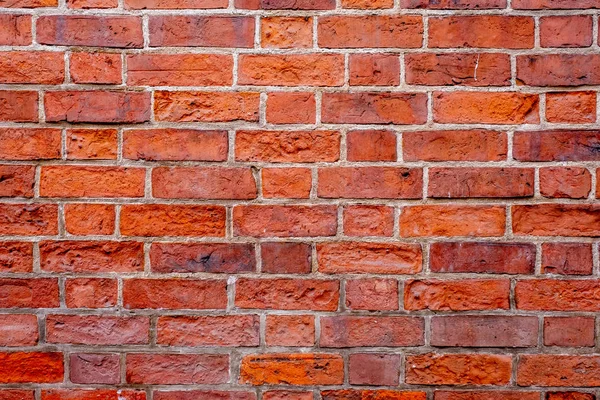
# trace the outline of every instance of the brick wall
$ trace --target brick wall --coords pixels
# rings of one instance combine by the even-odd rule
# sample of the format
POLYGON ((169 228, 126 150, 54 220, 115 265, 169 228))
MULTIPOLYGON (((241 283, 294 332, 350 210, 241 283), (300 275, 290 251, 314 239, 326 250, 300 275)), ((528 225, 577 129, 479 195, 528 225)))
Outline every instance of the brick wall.
POLYGON ((599 251, 600 223, 600 136, 596 90, 600 82, 597 0, 0 0, 0 400, 594 400, 600 386, 600 344, 596 314, 600 309, 599 251))

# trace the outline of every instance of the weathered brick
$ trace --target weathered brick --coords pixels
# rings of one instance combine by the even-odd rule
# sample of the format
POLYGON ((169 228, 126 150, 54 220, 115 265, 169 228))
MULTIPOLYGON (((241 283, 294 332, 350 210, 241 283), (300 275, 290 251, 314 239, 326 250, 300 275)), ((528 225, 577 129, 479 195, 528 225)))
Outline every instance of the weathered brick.
POLYGON ((64 54, 59 52, 33 51, 29 52, 23 51, 9 51, 5 52, 0 52, 0 83, 5 84, 44 84, 53 85, 63 83, 65 75, 64 70, 64 54))
POLYGON ((263 399, 266 400, 313 400, 313 391, 296 391, 270 390, 263 393, 263 399))
POLYGON ((137 160, 160 161, 225 161, 228 153, 228 140, 226 131, 207 131, 188 129, 149 129, 147 130, 125 130, 123 137, 123 156, 128 159, 137 160))
POLYGON ((508 355, 478 354, 440 354, 430 353, 420 355, 408 356, 406 360, 406 382, 410 384, 441 385, 505 385, 509 383, 511 376, 512 357, 508 355))
POLYGON ((56 205, 50 204, 0 204, 0 234, 11 235, 50 235, 58 233, 58 209, 56 205))
POLYGON ((593 294, 600 289, 600 281, 596 280, 567 280, 537 279, 535 280, 519 280, 515 288, 515 295, 516 305, 518 309, 526 310, 571 311, 596 311, 600 310, 600 300, 593 294))
POLYGON ((335 242, 331 243, 321 243, 317 244, 318 267, 320 272, 335 274, 340 273, 366 273, 389 274, 414 274, 420 272, 422 268, 422 254, 420 245, 416 244, 357 242, 335 242))
POLYGON ((150 252, 151 271, 162 273, 200 272, 221 273, 234 273, 253 272, 256 266, 254 248, 253 244, 224 244, 216 243, 212 244, 194 243, 153 243, 150 252))
POLYGON ((339 160, 340 146, 340 133, 336 131, 237 131, 236 136, 236 160, 240 161, 269 162, 332 162, 339 160))
POLYGON ((349 60, 349 84, 353 86, 368 86, 372 85, 381 86, 397 86, 400 82, 400 61, 398 55, 384 54, 351 54, 349 60))
POLYGON ((118 288, 118 283, 116 279, 102 278, 77 278, 65 280, 65 301, 68 308, 107 308, 117 306, 118 288))
POLYGON ((538 340, 538 318, 525 316, 493 316, 445 316, 433 317, 431 321, 431 345, 439 347, 536 347, 538 340))
POLYGON ((79 235, 109 235, 115 232, 115 209, 114 205, 106 204, 97 204, 85 203, 77 204, 71 203, 64 206, 65 220, 66 229, 70 234, 79 235))
POLYGON ((392 199, 417 199, 422 197, 422 169, 387 167, 332 167, 318 169, 318 196, 324 198, 364 198, 369 199, 373 198, 392 199))
POLYGON ((63 354, 59 352, 2 352, 0 355, 0 383, 59 383, 63 381, 64 371, 63 358, 63 354))
POLYGON ((23 314, 0 314, 0 346, 7 347, 30 346, 35 346, 38 342, 39 337, 38 326, 38 320, 35 315, 23 314))
POLYGON ((375 16, 330 16, 319 18, 318 25, 318 41, 319 47, 332 48, 413 48, 421 47, 423 36, 423 24, 421 16, 407 15, 388 16, 379 15, 375 16))
POLYGON ((274 92, 268 94, 266 113, 266 119, 269 123, 280 124, 311 124, 316 122, 316 103, 314 94, 302 92, 274 92))
POLYGON ((41 400, 122 400, 146 400, 146 392, 139 390, 133 390, 97 389, 93 390, 87 389, 76 389, 71 388, 67 389, 56 389, 42 390, 41 395, 41 400))
POLYGON ((467 130, 463 131, 449 130, 436 131, 408 132, 402 133, 403 147, 403 156, 405 161, 501 161, 507 159, 507 138, 505 133, 501 132, 482 130, 467 130))
POLYGON ((537 205, 516 205, 512 207, 512 224, 513 232, 518 235, 559 236, 573 236, 577 237, 586 236, 600 236, 600 207, 593 204, 589 205, 569 204, 539 204, 537 205))
POLYGON ((534 197, 534 168, 488 168, 433 168, 429 169, 428 197, 437 198, 480 198, 503 197, 534 197))
POLYGON ((260 94, 247 92, 212 92, 154 91, 154 112, 156 120, 168 122, 220 122, 241 121, 258 122, 260 94))
POLYGON ((580 199, 587 198, 591 189, 591 174, 587 169, 575 167, 546 167, 539 170, 540 190, 541 194, 546 197, 561 198, 571 198, 580 199))
POLYGON ((587 347, 592 347, 595 343, 595 319, 591 317, 544 317, 544 345, 549 346, 587 347))
POLYGON ((35 395, 34 390, 1 389, 0 392, 0 399, 5 400, 35 400, 35 395))
POLYGON ((337 385, 342 384, 344 376, 344 363, 341 355, 329 354, 275 354, 249 355, 242 357, 240 376, 240 383, 259 385, 289 384, 298 385, 337 385))
POLYGON ((591 244, 577 243, 542 243, 542 270, 544 273, 565 275, 591 275, 593 268, 593 252, 591 244))
POLYGON ((146 317, 123 317, 88 315, 51 315, 46 318, 46 339, 48 343, 62 343, 96 345, 118 345, 147 344, 149 341, 150 320, 146 317))
POLYGON ((0 278, 0 308, 54 308, 59 307, 59 295, 58 280, 54 278, 38 278, 24 279, 0 278))
POLYGON ((353 347, 396 347, 419 346, 424 344, 424 320, 418 317, 396 316, 326 316, 321 318, 321 330, 320 343, 321 347, 332 347, 336 348, 353 347))
POLYGON ((276 205, 246 205, 244 206, 235 206, 233 212, 234 233, 239 236, 272 237, 300 237, 323 236, 335 236, 337 229, 337 210, 336 206, 318 205, 314 206, 276 205))
POLYGON ((435 9, 449 10, 494 9, 505 8, 507 3, 506 0, 428 0, 401 0, 400 4, 402 8, 409 8, 430 9, 437 10, 435 9))
POLYGON ((404 307, 408 310, 449 310, 456 311, 479 310, 509 310, 509 302, 510 282, 506 280, 464 279, 452 281, 432 280, 412 280, 405 283, 404 294, 404 307))
POLYGON ((592 29, 592 20, 591 16, 585 16, 549 16, 540 18, 540 43, 542 47, 587 47, 591 46, 593 40, 592 29))
POLYGON ((284 346, 295 347, 299 346, 308 347, 315 345, 315 318, 311 315, 268 315, 266 319, 265 336, 265 341, 268 346, 284 346))
POLYGON ((312 47, 313 41, 313 18, 309 17, 265 17, 261 19, 261 47, 266 48, 307 48, 312 47))
POLYGON ((153 394, 155 400, 192 400, 202 398, 202 399, 219 400, 256 400, 256 395, 254 392, 242 391, 227 391, 205 390, 187 390, 183 391, 154 391, 153 394))
POLYGON ((7 46, 26 46, 32 44, 32 25, 31 16, 26 14, 4 14, 0 16, 0 45, 7 46))
POLYGON ((312 173, 310 169, 306 168, 263 168, 261 176, 263 198, 309 198, 312 187, 312 173))
POLYGON ((248 309, 306 310, 325 311, 337 311, 339 300, 339 282, 334 280, 298 279, 266 279, 240 278, 236 284, 235 303, 236 307, 248 309))
POLYGON ((501 390, 487 391, 483 391, 479 390, 475 391, 450 391, 436 390, 434 394, 434 400, 539 400, 540 394, 536 392, 512 391, 501 390))
POLYGON ((227 302, 227 282, 222 280, 164 279, 152 279, 134 278, 123 280, 123 304, 126 309, 225 309, 227 302))
POLYGON ((172 15, 154 15, 149 18, 150 47, 173 46, 230 47, 237 47, 244 48, 253 46, 255 25, 253 17, 223 16, 172 15))
POLYGON ((594 54, 541 54, 539 55, 525 55, 517 56, 517 79, 519 83, 531 86, 567 86, 596 85, 600 83, 600 55, 594 54))
POLYGON ((5 272, 22 273, 31 272, 33 269, 33 247, 32 243, 24 242, 2 241, 0 243, 0 272, 5 272))
POLYGON ((70 378, 71 382, 81 384, 116 384, 120 383, 120 364, 119 355, 114 353, 110 354, 101 353, 97 354, 85 353, 74 353, 70 355, 70 378))
POLYGON ((45 241, 40 243, 40 264, 42 269, 46 271, 79 273, 92 272, 130 272, 143 271, 144 260, 143 243, 139 242, 93 241, 45 241))
POLYGON ((398 310, 399 305, 398 286, 398 281, 391 279, 365 278, 361 279, 346 280, 346 308, 353 310, 398 310))
POLYGON ((511 77, 510 60, 508 54, 494 53, 479 53, 475 54, 469 53, 448 54, 444 53, 437 54, 429 53, 414 53, 405 55, 406 71, 406 83, 418 85, 453 86, 457 85, 482 87, 493 86, 509 86, 511 77))
POLYGON ((243 315, 241 316, 204 316, 198 317, 176 316, 164 316, 158 318, 157 327, 157 344, 165 346, 229 346, 242 347, 259 345, 259 316, 243 315))
POLYGON ((600 138, 600 131, 594 130, 553 130, 549 131, 515 132, 514 137, 513 154, 515 159, 521 161, 596 161, 600 160, 600 153, 596 149, 597 143, 600 138))
POLYGON ((113 160, 117 159, 118 137, 117 130, 113 129, 69 129, 67 132, 66 144, 67 155, 67 159, 86 160, 92 159, 97 160, 113 160))
POLYGON ((359 131, 351 131, 347 133, 346 138, 347 154, 346 156, 348 161, 397 161, 396 145, 397 141, 396 135, 393 131, 383 130, 361 130, 359 131))
POLYGON ((538 354, 534 355, 521 355, 519 359, 517 375, 517 384, 520 386, 569 386, 592 387, 598 386, 600 379, 599 357, 590 355, 573 355, 538 354))
MULTIPOLYGON (((38 107, 38 93, 34 91, 12 91, 0 90, 0 121, 17 122, 39 122, 38 107)), ((3 128, 3 132, 19 132, 20 129, 3 128)), ((15 157, 13 155, 8 157, 15 157)))
POLYGON ((394 209, 388 206, 366 205, 351 205, 344 207, 343 216, 344 231, 345 235, 362 237, 367 236, 392 236, 394 227, 394 209))
POLYGON ((226 383, 229 379, 229 356, 224 354, 127 354, 126 361, 126 381, 131 384, 156 384, 161 385, 184 384, 219 384, 226 383))
POLYGON ((520 243, 476 242, 440 242, 431 244, 429 254, 431 272, 456 273, 486 273, 509 274, 531 274, 535 271, 536 249, 534 244, 520 243))
POLYGON ((74 83, 105 84, 118 84, 122 83, 122 66, 121 55, 117 53, 97 53, 75 52, 70 55, 69 64, 69 70, 71 79, 74 83))
POLYGON ((584 91, 586 92, 555 92, 546 94, 546 118, 549 122, 564 123, 588 123, 595 122, 597 117, 596 112, 596 92, 584 91))
POLYGON ((474 206, 452 205, 424 205, 404 207, 400 217, 400 235, 404 237, 445 236, 503 236, 505 229, 505 208, 500 206, 474 206))
POLYGON ((0 165, 0 197, 33 197, 34 193, 35 167, 31 165, 0 165))
POLYGON ((194 1, 186 0, 125 0, 125 7, 131 9, 223 9, 228 7, 228 0, 192 0, 194 1))

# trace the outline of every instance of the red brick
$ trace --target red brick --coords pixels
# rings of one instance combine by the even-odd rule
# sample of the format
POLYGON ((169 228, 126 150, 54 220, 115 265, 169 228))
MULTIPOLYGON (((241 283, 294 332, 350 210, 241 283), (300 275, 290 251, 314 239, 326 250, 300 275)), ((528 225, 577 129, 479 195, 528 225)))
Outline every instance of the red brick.
POLYGON ((236 135, 236 161, 290 162, 332 162, 339 160, 340 146, 340 133, 336 131, 238 131, 236 135))
POLYGON ((218 243, 211 244, 197 243, 153 243, 150 252, 150 259, 152 271, 162 273, 196 273, 200 272, 219 273, 234 273, 253 272, 256 267, 254 245, 231 243, 224 244, 218 243))
POLYGON ((344 231, 345 235, 362 237, 367 236, 386 236, 388 237, 393 235, 394 219, 394 211, 393 207, 372 205, 351 205, 344 207, 343 216, 344 231))
POLYGON ((368 86, 372 85, 381 86, 397 86, 400 82, 400 63, 398 55, 378 54, 351 54, 349 60, 349 84, 353 86, 368 86))
POLYGON ((546 118, 549 122, 566 123, 588 123, 596 121, 596 92, 556 92, 546 94, 546 118))
POLYGON ((22 14, 4 14, 0 16, 0 45, 7 46, 26 46, 32 44, 32 23, 30 15, 22 14))
POLYGON ((70 378, 71 382, 81 384, 116 384, 120 383, 120 362, 118 354, 109 354, 103 353, 99 354, 81 353, 70 354, 70 378))
POLYGON ((541 55, 527 55, 517 56, 517 81, 522 84, 532 86, 569 86, 596 85, 600 83, 600 55, 594 54, 543 54, 541 55))
POLYGON ((64 208, 66 229, 70 234, 79 235, 109 235, 113 233, 115 229, 115 209, 114 205, 104 204, 95 204, 85 203, 83 204, 65 204, 64 208))
POLYGON ((590 47, 593 41, 592 28, 592 16, 549 16, 540 18, 540 43, 542 47, 590 47))
POLYGON ((150 322, 148 317, 122 317, 101 315, 49 315, 46 319, 47 343, 79 344, 94 345, 122 345, 145 344, 149 343, 149 334, 150 322))
POLYGON ((35 398, 34 396, 35 394, 33 390, 17 390, 5 389, 0 391, 0 400, 34 400, 35 398))
POLYGON ((64 121, 74 123, 139 123, 148 121, 150 117, 150 93, 146 92, 87 91, 54 91, 45 93, 44 102, 47 122, 59 122, 64 121))
POLYGON ((75 52, 70 54, 70 63, 69 67, 71 80, 75 83, 106 84, 122 84, 122 65, 121 54, 115 53, 97 53, 75 52))
POLYGON ((454 273, 477 273, 518 274, 531 274, 535 271, 536 249, 534 244, 524 243, 473 242, 442 242, 431 244, 429 255, 431 272, 454 273))
MULTIPOLYGON (((38 122, 39 118, 38 111, 38 93, 34 91, 10 91, 0 90, 0 121, 19 122, 38 122)), ((3 132, 19 132, 20 129, 3 128, 3 132)))
POLYGON ((7 84, 45 84, 52 85, 64 83, 64 54, 59 52, 25 51, 9 51, 7 52, 0 52, 0 83, 7 84))
POLYGON ((424 124, 427 118, 427 98, 425 94, 419 93, 393 93, 360 92, 356 93, 324 93, 322 101, 322 122, 327 123, 352 124, 424 124))
POLYGON ((123 155, 126 159, 156 161, 226 161, 228 150, 228 139, 226 131, 207 131, 188 129, 151 129, 147 130, 125 130, 123 137, 123 155))
POLYGON ((146 171, 141 168, 113 167, 81 166, 44 166, 41 171, 40 184, 40 196, 45 197, 138 197, 144 196, 145 177, 146 171))
POLYGON ((568 311, 592 311, 596 312, 600 310, 600 300, 594 295, 600 288, 600 281, 596 280, 566 280, 539 279, 535 280, 518 280, 515 290, 516 305, 518 309, 527 310, 568 311))
POLYGON ((419 346, 424 344, 424 323, 423 318, 402 316, 343 316, 327 316, 321 317, 321 327, 320 346, 337 348, 352 347, 394 347, 419 346))
POLYGON ((539 99, 537 94, 529 94, 518 92, 435 92, 433 98, 433 105, 434 121, 441 123, 454 123, 467 124, 471 123, 482 124, 524 124, 539 123, 539 99))
POLYGON ((591 275, 593 270, 593 262, 592 247, 590 244, 578 243, 542 243, 542 271, 549 274, 572 275, 591 275))
POLYGON ((37 40, 40 44, 70 46, 83 46, 125 48, 143 48, 142 17, 126 16, 112 16, 52 15, 40 16, 37 22, 37 40))
POLYGON ((319 18, 318 29, 319 47, 330 48, 416 48, 421 47, 423 36, 423 24, 421 16, 407 15, 397 15, 393 16, 379 15, 372 16, 328 16, 319 18))
POLYGON ((261 20, 261 47, 266 48, 308 48, 312 47, 313 41, 313 18, 309 17, 263 17, 261 20))
POLYGON ((344 390, 336 390, 322 391, 321 393, 323 400, 426 400, 427 396, 426 392, 416 392, 387 390, 366 390, 346 389, 344 390))
POLYGON ((30 346, 35 346, 38 342, 39 337, 38 326, 38 321, 36 315, 16 314, 0 314, 0 346, 7 347, 30 346))
POLYGON ((144 391, 104 389, 89 390, 85 389, 74 389, 58 389, 42 390, 42 400, 146 400, 146 395, 144 391))
POLYGON ((11 235, 50 235, 58 233, 58 209, 56 205, 48 204, 0 204, 0 234, 11 235))
POLYGON ((539 400, 540 394, 536 392, 510 391, 496 391, 498 390, 490 391, 436 391, 434 393, 434 400, 539 400))
POLYGON ((422 256, 420 244, 356 242, 333 242, 317 244, 317 252, 319 271, 325 273, 366 273, 389 274, 414 274, 420 272, 422 268, 422 256))
POLYGON ((511 78, 510 58, 508 54, 494 53, 453 53, 449 54, 445 53, 438 54, 426 53, 405 54, 406 72, 406 79, 407 83, 415 85, 456 86, 454 85, 483 87, 490 86, 509 86, 511 78))
POLYGON ((259 0, 259 9, 270 10, 280 9, 291 10, 327 10, 335 8, 335 0, 259 0))
POLYGON ((406 383, 413 384, 438 385, 505 385, 509 383, 511 376, 512 357, 508 355, 478 354, 440 354, 431 353, 406 357, 406 383))
POLYGON ((433 317, 431 321, 431 346, 443 347, 536 347, 538 340, 538 318, 523 316, 493 316, 447 316, 433 317))
POLYGON ((167 346, 229 346, 242 347, 259 345, 259 316, 247 315, 238 316, 167 316, 159 317, 157 324, 157 344, 167 346))
POLYGON ((131 384, 151 384, 160 385, 183 384, 221 384, 229 381, 229 356, 224 354, 128 354, 126 360, 126 381, 131 384))
POLYGON ((162 279, 143 279, 127 279, 123 281, 123 305, 127 309, 225 309, 227 302, 227 283, 223 280, 162 279))
POLYGON ((117 8, 118 6, 118 0, 67 0, 67 7, 75 9, 96 9, 117 8))
POLYGON ((294 347, 298 346, 305 347, 310 347, 315 345, 315 318, 311 315, 267 315, 266 319, 265 338, 267 346, 279 346, 294 347))
POLYGON ((353 385, 395 386, 398 386, 399 381, 401 362, 401 355, 395 354, 360 353, 349 354, 349 383, 353 385))
POLYGON ((546 392, 545 400, 595 400, 596 396, 590 393, 570 392, 546 392))
POLYGON ((233 64, 233 58, 228 55, 206 54, 160 54, 133 54, 127 56, 127 84, 133 86, 227 86, 232 84, 233 64))
POLYGON ((155 400, 193 400, 197 399, 216 400, 256 400, 256 394, 252 392, 242 391, 216 391, 187 390, 183 391, 154 391, 153 394, 155 400))
POLYGON ((310 169, 306 168, 264 168, 262 171, 262 193, 265 198, 309 198, 312 187, 312 173, 310 169))
POLYGON ((514 139, 513 153, 516 160, 523 161, 596 161, 600 160, 600 153, 595 150, 595 146, 600 137, 600 131, 592 130, 553 130, 549 131, 515 132, 514 139))
POLYGON ((261 249, 262 267, 261 272, 265 273, 288 274, 305 274, 311 272, 312 256, 312 252, 310 244, 289 242, 290 243, 280 242, 273 242, 271 243, 261 243, 261 249))
POLYGON ((239 72, 238 83, 242 85, 277 86, 342 86, 344 78, 344 57, 340 54, 328 54, 318 53, 320 54, 261 55, 239 55, 239 72))
POLYGON ((296 391, 270 390, 263 393, 263 400, 313 400, 313 391, 296 391))
POLYGON ((352 9, 379 9, 392 8, 394 4, 394 0, 342 0, 342 7, 352 9))
POLYGON ((113 129, 69 129, 67 132, 67 159, 86 160, 92 159, 97 160, 115 160, 117 157, 117 130, 113 129))
POLYGON ((125 0, 125 7, 128 9, 220 9, 227 8, 228 4, 228 0, 125 0))
POLYGON ((33 197, 34 193, 35 167, 30 165, 0 165, 0 197, 33 197))
POLYGON ((520 386, 569 386, 592 387, 598 386, 600 382, 600 376, 599 357, 590 355, 577 355, 538 354, 534 355, 520 355, 517 374, 517 384, 520 386))
POLYGON ((77 273, 88 272, 130 272, 143 271, 144 258, 143 243, 137 242, 68 241, 45 241, 40 243, 40 261, 41 267, 44 271, 59 272, 73 272, 77 273))
POLYGON ((505 208, 501 206, 431 205, 424 205, 420 206, 410 206, 403 209, 400 218, 400 235, 404 237, 445 236, 470 236, 479 237, 486 236, 491 237, 503 235, 505 230, 505 208))
POLYGON ((355 310, 398 310, 399 305, 398 286, 398 281, 391 279, 372 279, 367 278, 363 279, 354 279, 346 281, 346 305, 348 309, 355 310))
POLYGON ((396 144, 396 135, 393 131, 383 130, 362 130, 358 131, 351 131, 346 134, 347 156, 348 161, 397 161, 396 144))
POLYGON ((591 189, 591 174, 587 169, 575 167, 555 167, 540 168, 540 191, 542 195, 546 197, 563 198, 571 198, 580 199, 587 198, 591 189))
POLYGON ((153 196, 157 198, 196 199, 253 199, 257 197, 257 190, 256 183, 250 168, 217 168, 195 167, 160 167, 152 169, 152 184, 153 196))
POLYGON ((462 198, 523 197, 534 197, 534 168, 494 168, 488 167, 486 168, 433 168, 429 169, 428 197, 437 198, 462 198))
POLYGON ((406 310, 432 310, 437 311, 446 310, 457 311, 480 310, 509 310, 509 302, 510 282, 506 280, 464 279, 453 281, 431 280, 414 280, 406 282, 404 290, 404 305, 406 310))
POLYGON ((403 142, 403 156, 405 161, 501 161, 507 159, 507 138, 505 133, 501 132, 481 130, 460 131, 452 130, 445 131, 404 132, 402 136, 403 142))
POLYGON ((2 241, 0 244, 0 272, 6 272, 21 273, 32 272, 33 266, 33 243, 23 242, 2 241))
POLYGON ((533 17, 515 16, 483 15, 477 16, 454 16, 429 18, 429 47, 440 48, 464 47, 520 49, 534 48, 534 21, 533 17))
POLYGON ((117 306, 118 283, 116 279, 110 279, 76 278, 66 280, 65 285, 65 301, 68 308, 107 308, 117 306))
POLYGON ((63 381, 64 370, 63 359, 63 354, 59 352, 4 352, 0 354, 0 383, 59 383, 63 381))
POLYGON ((247 205, 243 206, 235 206, 233 212, 234 234, 238 236, 273 237, 300 237, 323 236, 334 236, 337 231, 337 207, 325 205, 306 206, 298 205, 247 205))
POLYGON ((566 1, 562 0, 517 0, 511 5, 515 9, 529 9, 533 10, 552 9, 563 9, 574 8, 578 9, 599 8, 600 5, 597 0, 568 0, 566 1))
POLYGON ((544 317, 544 345, 549 346, 587 347, 593 347, 595 344, 595 320, 591 317, 544 317))
POLYGON ((136 204, 122 206, 121 211, 120 232, 125 236, 198 236, 221 237, 225 236, 225 226, 226 212, 224 206, 202 205, 136 204))
POLYGON ((342 357, 336 354, 282 354, 273 353, 269 354, 247 355, 242 358, 240 377, 240 383, 256 385, 292 384, 297 386, 308 385, 339 385, 343 383, 344 375, 344 363, 342 357))
POLYGON ((513 232, 517 235, 558 236, 573 236, 577 237, 586 236, 600 236, 600 209, 597 205, 561 204, 540 204, 536 205, 516 205, 512 207, 512 224, 513 232))
POLYGON ((254 37, 255 21, 253 17, 180 15, 156 15, 149 18, 150 47, 192 46, 209 47, 228 47, 249 48, 253 47, 254 37))
POLYGON ((0 278, 0 308, 52 308, 59 307, 59 295, 58 280, 53 278, 11 279, 13 278, 0 278))
POLYGON ((338 309, 339 297, 339 282, 334 280, 298 279, 265 279, 241 278, 236 282, 235 304, 237 308, 256 309, 299 310, 334 311, 338 309))
POLYGON ((302 124, 313 124, 316 120, 316 104, 314 94, 302 92, 275 92, 268 94, 266 113, 266 118, 267 122, 277 124, 291 124, 295 123, 302 124))
POLYGON ((446 10, 450 9, 459 10, 463 10, 494 9, 505 8, 507 3, 506 0, 462 0, 458 1, 452 0, 401 0, 400 4, 402 8, 409 8, 430 9, 435 10, 439 9, 446 10))
POLYGON ((319 168, 318 173, 319 182, 318 187, 318 196, 324 198, 360 198, 369 199, 373 198, 390 199, 417 199, 422 197, 422 169, 416 169, 389 167, 333 167, 329 168, 319 168))
POLYGON ((252 122, 258 122, 260 94, 256 93, 244 92, 214 92, 154 91, 154 113, 157 121, 174 122, 229 122, 238 120, 252 122))

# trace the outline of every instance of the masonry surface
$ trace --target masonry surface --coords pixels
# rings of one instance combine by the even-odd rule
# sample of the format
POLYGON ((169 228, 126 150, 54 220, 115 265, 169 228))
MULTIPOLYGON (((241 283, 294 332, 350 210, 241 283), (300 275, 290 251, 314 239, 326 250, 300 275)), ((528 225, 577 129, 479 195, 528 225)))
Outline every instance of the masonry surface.
POLYGON ((600 86, 599 0, 0 0, 0 400, 594 400, 600 392, 600 272, 598 239, 600 235, 600 132, 597 91, 600 86))

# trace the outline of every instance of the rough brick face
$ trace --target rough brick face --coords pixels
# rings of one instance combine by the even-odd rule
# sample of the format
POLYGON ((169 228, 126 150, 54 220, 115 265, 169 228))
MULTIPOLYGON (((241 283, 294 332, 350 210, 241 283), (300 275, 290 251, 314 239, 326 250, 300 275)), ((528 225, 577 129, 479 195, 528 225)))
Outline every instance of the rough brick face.
POLYGON ((600 394, 600 271, 600 157, 598 0, 19 0, 0 0, 0 400, 595 400, 600 394))

